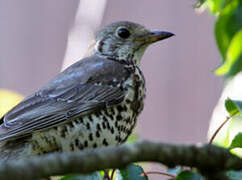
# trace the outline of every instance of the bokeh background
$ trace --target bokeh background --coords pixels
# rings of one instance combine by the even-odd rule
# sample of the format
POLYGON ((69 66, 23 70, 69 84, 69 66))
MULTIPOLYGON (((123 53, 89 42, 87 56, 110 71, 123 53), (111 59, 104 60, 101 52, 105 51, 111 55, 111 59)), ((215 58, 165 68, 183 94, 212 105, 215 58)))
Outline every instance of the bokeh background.
POLYGON ((16 0, 8 1, 0 0, 0 88, 13 90, 25 96, 29 95, 40 88, 64 68, 83 57, 87 49, 89 42, 93 39, 95 31, 101 27, 115 21, 126 20, 137 22, 144 25, 148 28, 165 30, 175 33, 177 36, 150 46, 144 55, 141 67, 146 78, 147 88, 147 96, 144 110, 139 119, 137 131, 141 139, 145 139, 176 143, 194 143, 207 141, 207 133, 210 117, 222 90, 223 82, 221 78, 214 75, 213 70, 220 64, 220 58, 213 35, 213 27, 214 19, 208 12, 198 13, 193 7, 195 0, 182 1, 168 0, 157 1, 137 0, 108 1, 104 0, 44 0, 40 1, 24 0, 16 0))

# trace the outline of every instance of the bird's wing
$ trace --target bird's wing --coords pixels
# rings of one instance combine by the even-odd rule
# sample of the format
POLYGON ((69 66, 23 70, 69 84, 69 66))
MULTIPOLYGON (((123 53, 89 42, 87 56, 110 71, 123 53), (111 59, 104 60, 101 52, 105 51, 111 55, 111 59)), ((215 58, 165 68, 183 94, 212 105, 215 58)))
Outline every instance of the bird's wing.
POLYGON ((2 125, 0 127, 0 141, 4 139, 21 137, 29 134, 34 131, 41 130, 58 125, 78 116, 104 108, 120 103, 123 99, 125 95, 124 90, 116 84, 122 83, 123 80, 128 77, 130 72, 125 69, 123 65, 112 60, 108 60, 94 57, 85 59, 75 64, 62 73, 43 88, 32 96, 28 97, 10 111, 4 116, 2 125))

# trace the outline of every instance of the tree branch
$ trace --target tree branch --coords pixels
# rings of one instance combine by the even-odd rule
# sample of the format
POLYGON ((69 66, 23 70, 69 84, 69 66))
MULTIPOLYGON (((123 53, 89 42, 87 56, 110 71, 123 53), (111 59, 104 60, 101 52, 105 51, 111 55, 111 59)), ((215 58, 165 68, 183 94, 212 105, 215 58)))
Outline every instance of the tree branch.
POLYGON ((75 173, 83 174, 105 169, 114 168, 122 168, 133 162, 156 162, 161 163, 169 167, 173 167, 177 165, 196 167, 202 172, 217 172, 227 170, 242 170, 242 159, 231 154, 228 150, 212 145, 205 145, 201 146, 191 145, 174 145, 144 141, 136 143, 123 145, 116 147, 110 147, 84 151, 75 153, 54 153, 38 157, 17 161, 10 161, 0 164, 0 179, 13 179, 18 180, 22 179, 29 180, 47 177, 57 175, 61 175, 75 173))

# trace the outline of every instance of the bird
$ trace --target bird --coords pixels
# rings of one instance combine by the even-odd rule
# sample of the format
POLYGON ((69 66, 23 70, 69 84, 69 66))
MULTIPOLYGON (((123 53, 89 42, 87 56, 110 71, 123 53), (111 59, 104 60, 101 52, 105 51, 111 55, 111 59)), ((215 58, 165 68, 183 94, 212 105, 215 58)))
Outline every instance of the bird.
POLYGON ((136 124, 139 115, 143 109, 146 94, 145 79, 140 67, 141 59, 146 49, 149 45, 158 41, 166 39, 174 35, 173 33, 165 31, 152 31, 137 23, 126 21, 120 21, 107 25, 96 33, 95 40, 88 56, 75 63, 60 73, 53 79, 39 90, 26 98, 3 116, 0 121, 0 161, 16 160, 45 154, 55 152, 71 152, 114 145, 119 145, 125 142, 132 132, 136 124))

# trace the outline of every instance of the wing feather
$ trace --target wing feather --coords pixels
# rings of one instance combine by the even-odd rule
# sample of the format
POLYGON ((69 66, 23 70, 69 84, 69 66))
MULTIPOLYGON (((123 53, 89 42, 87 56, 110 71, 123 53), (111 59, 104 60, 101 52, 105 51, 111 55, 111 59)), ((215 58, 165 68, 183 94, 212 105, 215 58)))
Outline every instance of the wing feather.
POLYGON ((72 68, 69 68, 58 76, 49 84, 33 95, 28 97, 6 114, 3 120, 4 122, 0 127, 0 141, 10 138, 16 138, 24 136, 36 131, 42 130, 64 123, 76 117, 82 116, 87 113, 99 110, 119 103, 123 100, 125 93, 123 89, 118 86, 111 86, 110 83, 114 77, 119 84, 124 78, 128 76, 128 71, 126 71, 121 64, 110 60, 105 60, 98 58, 94 58, 94 62, 90 63, 92 60, 88 59, 83 62, 78 62, 72 68), (68 79, 67 76, 71 76, 74 77, 74 74, 76 79, 68 79), (108 75, 113 77, 111 79, 106 77, 108 75), (77 72, 81 76, 76 76, 77 72), (85 73, 81 71, 89 71, 85 73), (88 77, 85 76, 89 73, 88 77))

